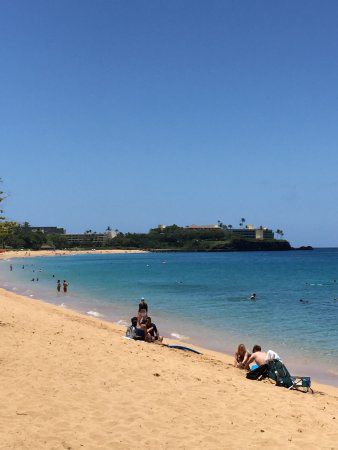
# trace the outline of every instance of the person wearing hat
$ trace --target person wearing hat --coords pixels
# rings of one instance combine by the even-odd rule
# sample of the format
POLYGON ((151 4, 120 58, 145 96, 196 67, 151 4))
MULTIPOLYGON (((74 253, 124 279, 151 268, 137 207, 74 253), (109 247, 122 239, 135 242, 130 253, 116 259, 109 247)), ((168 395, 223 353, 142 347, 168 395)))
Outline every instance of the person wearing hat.
POLYGON ((145 323, 145 321, 148 315, 148 306, 146 302, 145 301, 144 297, 142 297, 139 304, 138 315, 138 322, 141 324, 145 323))

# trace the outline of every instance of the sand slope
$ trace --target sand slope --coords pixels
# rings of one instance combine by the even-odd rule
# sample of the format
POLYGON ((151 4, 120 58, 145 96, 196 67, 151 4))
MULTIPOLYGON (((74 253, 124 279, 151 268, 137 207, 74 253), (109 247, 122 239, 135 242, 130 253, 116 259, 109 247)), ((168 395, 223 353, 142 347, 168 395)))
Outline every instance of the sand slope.
POLYGON ((227 357, 209 352, 202 356, 185 353, 152 344, 139 343, 123 339, 121 330, 116 326, 47 304, 0 290, 0 449, 131 449, 135 448, 164 449, 214 449, 279 448, 338 449, 338 390, 333 387, 319 386, 321 392, 314 395, 291 392, 264 382, 247 381, 242 372, 232 367, 227 357))

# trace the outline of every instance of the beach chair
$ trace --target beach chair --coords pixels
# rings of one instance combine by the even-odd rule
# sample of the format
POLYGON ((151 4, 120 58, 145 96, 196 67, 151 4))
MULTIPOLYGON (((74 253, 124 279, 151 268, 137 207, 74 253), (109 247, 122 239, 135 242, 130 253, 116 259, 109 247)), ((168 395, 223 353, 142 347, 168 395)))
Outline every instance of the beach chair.
POLYGON ((313 393, 313 389, 311 387, 311 379, 310 377, 292 376, 291 377, 291 378, 293 382, 292 386, 291 386, 288 388, 289 390, 294 389, 304 392, 309 392, 313 393))
POLYGON ((274 360, 268 362, 268 377, 275 381, 276 385, 284 387, 290 390, 295 389, 303 392, 307 392, 310 390, 313 394, 313 390, 311 388, 311 377, 292 376, 289 372, 285 365, 279 360, 274 359, 274 360))

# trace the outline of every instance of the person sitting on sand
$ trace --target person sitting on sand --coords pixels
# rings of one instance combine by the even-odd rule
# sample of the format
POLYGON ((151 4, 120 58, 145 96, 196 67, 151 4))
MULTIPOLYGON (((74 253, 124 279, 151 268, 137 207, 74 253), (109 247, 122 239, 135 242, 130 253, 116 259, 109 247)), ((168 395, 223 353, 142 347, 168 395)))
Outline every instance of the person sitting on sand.
POLYGON ((248 360, 250 356, 250 354, 248 353, 244 344, 239 344, 237 350, 235 354, 235 357, 234 366, 238 368, 243 368, 243 362, 244 360, 248 360))
POLYGON ((159 334, 156 325, 151 321, 151 317, 147 317, 146 322, 146 341, 149 342, 154 342, 156 341, 161 343, 163 341, 163 337, 159 336, 159 334))
POLYGON ((145 333, 142 329, 137 327, 138 320, 137 317, 133 317, 131 320, 131 324, 127 329, 126 333, 126 337, 136 340, 145 340, 145 333))
POLYGON ((251 356, 246 360, 243 361, 243 367, 249 370, 251 362, 255 364, 253 365, 259 367, 261 366, 269 361, 276 360, 282 361, 281 360, 281 359, 277 353, 272 350, 268 350, 268 352, 264 352, 261 350, 261 346, 257 345, 256 344, 253 348, 253 352, 251 356))
POLYGON ((148 313, 148 306, 143 297, 142 297, 139 304, 138 313, 138 321, 140 324, 144 324, 146 321, 146 320, 148 313))
POLYGON ((250 369, 250 364, 253 363, 258 366, 260 366, 266 363, 267 357, 267 353, 262 351, 260 345, 255 345, 252 351, 252 355, 242 361, 242 367, 246 369, 250 369))

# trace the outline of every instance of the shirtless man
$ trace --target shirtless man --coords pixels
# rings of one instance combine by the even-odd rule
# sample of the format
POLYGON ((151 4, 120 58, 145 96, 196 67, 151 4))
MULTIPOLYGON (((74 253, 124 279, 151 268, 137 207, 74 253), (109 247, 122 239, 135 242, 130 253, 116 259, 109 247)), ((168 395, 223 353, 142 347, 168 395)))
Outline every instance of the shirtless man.
POLYGON ((261 346, 257 345, 256 344, 253 348, 251 356, 245 360, 244 360, 242 364, 243 368, 249 369, 250 364, 254 362, 256 365, 260 366, 266 363, 267 359, 267 353, 262 351, 261 346))

